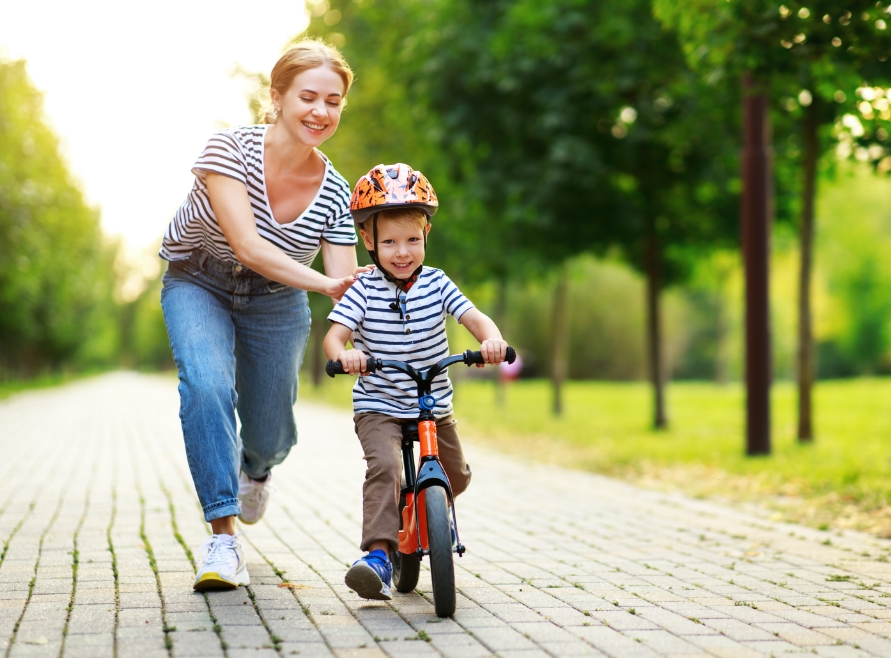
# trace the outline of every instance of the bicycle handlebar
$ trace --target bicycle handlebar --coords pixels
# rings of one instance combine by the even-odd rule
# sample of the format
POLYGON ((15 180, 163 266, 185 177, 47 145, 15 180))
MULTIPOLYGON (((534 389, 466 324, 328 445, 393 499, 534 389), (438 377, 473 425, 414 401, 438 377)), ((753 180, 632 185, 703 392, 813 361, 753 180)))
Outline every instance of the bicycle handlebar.
MULTIPOLYGON (((462 362, 469 366, 477 364, 485 364, 481 352, 468 350, 462 354, 449 356, 433 365, 427 372, 435 372, 434 376, 452 364, 462 362)), ((395 361, 367 358, 366 363, 366 372, 373 373, 378 369, 387 367, 397 369, 407 374, 417 381, 417 377, 421 376, 415 369, 400 361, 395 361)), ((330 378, 339 375, 348 374, 343 368, 342 364, 338 361, 328 360, 325 369, 330 378)), ((505 359, 506 363, 513 363, 517 356, 514 347, 508 346, 506 350, 505 359)))

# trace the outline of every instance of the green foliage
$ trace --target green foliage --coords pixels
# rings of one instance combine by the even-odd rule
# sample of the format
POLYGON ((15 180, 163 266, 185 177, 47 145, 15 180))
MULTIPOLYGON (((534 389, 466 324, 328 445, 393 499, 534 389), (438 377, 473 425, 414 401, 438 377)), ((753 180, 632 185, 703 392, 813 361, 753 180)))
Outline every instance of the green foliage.
POLYGON ((842 4, 832 0, 791 1, 780 4, 771 0, 691 0, 682 4, 670 0, 653 0, 654 12, 659 19, 680 33, 686 55, 693 66, 702 69, 714 83, 725 77, 737 81, 745 71, 778 90, 792 78, 799 77, 817 82, 813 90, 831 101, 836 91, 858 84, 861 78, 859 68, 866 66, 868 76, 887 76, 891 66, 886 60, 891 38, 885 22, 888 18, 886 7, 871 0, 852 0, 842 4))
POLYGON ((162 286, 161 275, 155 278, 137 298, 126 306, 125 315, 128 321, 124 324, 126 341, 126 357, 130 364, 137 367, 162 370, 173 368, 174 364, 170 348, 160 300, 160 295, 162 286))
POLYGON ((669 244, 667 278, 685 275, 691 254, 702 245, 736 240, 736 161, 723 132, 702 132, 702 122, 734 121, 723 95, 699 93, 697 78, 687 70, 677 41, 652 18, 649 1, 607 2, 568 0, 543 4, 532 1, 419 0, 397 3, 334 0, 312 4, 314 17, 308 33, 323 36, 339 46, 358 73, 340 129, 324 148, 351 181, 380 161, 406 161, 428 173, 442 201, 430 247, 432 260, 466 281, 529 277, 581 251, 601 252, 612 245, 624 245, 632 262, 641 267, 640 235, 645 224, 653 225, 669 244))
POLYGON ((666 279, 682 277, 689 254, 704 246, 736 239, 734 189, 737 168, 723 131, 704 133, 703 122, 726 123, 734 118, 723 111, 730 106, 720 94, 699 94, 698 79, 687 70, 677 41, 652 18, 649 1, 617 2, 562 0, 556 2, 451 0, 439 3, 422 34, 424 66, 415 83, 441 123, 440 146, 463 196, 456 243, 476 269, 488 261, 490 275, 516 278, 581 252, 600 252, 619 244, 634 265, 642 268, 642 235, 649 229, 668 245, 666 279))
POLYGON ((773 105, 777 185, 777 216, 780 221, 795 221, 800 210, 799 200, 801 143, 800 126, 806 112, 813 112, 820 128, 819 153, 827 152, 839 137, 846 146, 839 154, 870 161, 884 171, 891 170, 891 160, 885 147, 891 126, 891 113, 882 94, 862 85, 891 84, 891 64, 888 60, 891 38, 887 23, 891 19, 885 7, 870 0, 858 0, 841 5, 833 0, 814 0, 777 3, 770 0, 693 0, 681 4, 673 0, 653 0, 654 14, 667 26, 678 32, 689 64, 702 75, 706 84, 714 91, 741 86, 744 73, 752 76, 757 88, 766 90, 773 105))
POLYGON ((826 374, 866 374, 891 372, 891 228, 891 212, 887 200, 891 190, 891 181, 879 179, 861 168, 840 168, 837 177, 824 185, 825 191, 818 205, 818 215, 824 228, 818 236, 818 251, 825 273, 830 301, 821 337, 822 345, 821 356, 831 360, 820 368, 826 374))
POLYGON ((97 212, 86 205, 78 188, 74 185, 59 154, 57 139, 44 122, 41 97, 28 80, 24 61, 0 61, 0 378, 28 375, 69 364, 107 363, 117 355, 116 309, 113 299, 115 249, 101 235, 97 212))
MULTIPOLYGON (((615 260, 598 260, 588 256, 571 260, 566 272, 569 277, 569 345, 568 376, 572 379, 629 380, 644 378, 646 371, 644 297, 644 282, 638 274, 615 260)), ((504 327, 511 343, 520 349, 524 360, 524 377, 544 376, 551 372, 553 355, 551 344, 552 324, 550 313, 553 303, 553 283, 548 277, 539 281, 515 282, 508 286, 506 313, 504 327)), ((690 322, 691 305, 681 293, 667 295, 665 312, 667 361, 690 376, 691 371, 703 379, 713 376, 713 368, 704 372, 685 364, 691 333, 698 325, 690 322)), ((489 314, 494 305, 493 286, 480 286, 468 290, 477 305, 489 314)), ((450 334, 451 350, 477 349, 465 330, 459 328, 450 334)))

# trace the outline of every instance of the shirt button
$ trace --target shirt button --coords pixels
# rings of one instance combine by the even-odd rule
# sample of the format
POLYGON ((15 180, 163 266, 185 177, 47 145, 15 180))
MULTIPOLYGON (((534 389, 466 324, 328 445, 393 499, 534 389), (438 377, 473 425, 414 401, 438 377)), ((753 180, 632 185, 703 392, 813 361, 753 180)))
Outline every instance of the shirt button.
POLYGON ((410 315, 406 315, 405 318, 406 320, 410 320, 411 318, 411 316, 410 315))
POLYGON ((240 265, 238 265, 234 268, 236 272, 241 272, 243 269, 244 268, 240 265))
POLYGON ((409 328, 408 327, 405 331, 406 334, 410 334, 411 333, 411 329, 409 328))

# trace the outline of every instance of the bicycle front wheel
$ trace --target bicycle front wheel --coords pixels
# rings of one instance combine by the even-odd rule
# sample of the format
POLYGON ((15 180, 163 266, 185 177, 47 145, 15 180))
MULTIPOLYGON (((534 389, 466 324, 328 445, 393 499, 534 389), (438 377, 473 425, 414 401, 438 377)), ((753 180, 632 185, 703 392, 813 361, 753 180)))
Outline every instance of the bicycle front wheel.
POLYGON ((455 579, 450 524, 450 514, 445 491, 440 486, 434 486, 425 490, 426 523, 430 554, 430 567, 435 611, 438 617, 449 617, 454 614, 456 607, 455 579))

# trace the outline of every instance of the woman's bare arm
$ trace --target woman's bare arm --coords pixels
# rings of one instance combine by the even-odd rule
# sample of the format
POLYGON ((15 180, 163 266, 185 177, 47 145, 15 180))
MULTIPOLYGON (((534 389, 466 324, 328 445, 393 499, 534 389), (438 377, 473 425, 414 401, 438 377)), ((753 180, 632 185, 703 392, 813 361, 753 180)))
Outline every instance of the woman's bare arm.
POLYGON ((272 280, 300 289, 318 292, 334 298, 339 299, 355 280, 352 272, 346 271, 337 278, 328 277, 293 260, 274 245, 261 237, 257 231, 253 212, 244 184, 230 177, 207 172, 207 186, 212 208, 223 233, 238 260, 252 270, 272 280))
POLYGON ((326 274, 330 277, 337 278, 348 276, 356 273, 358 268, 356 251, 355 247, 346 245, 338 245, 322 240, 321 245, 321 253, 326 274))

